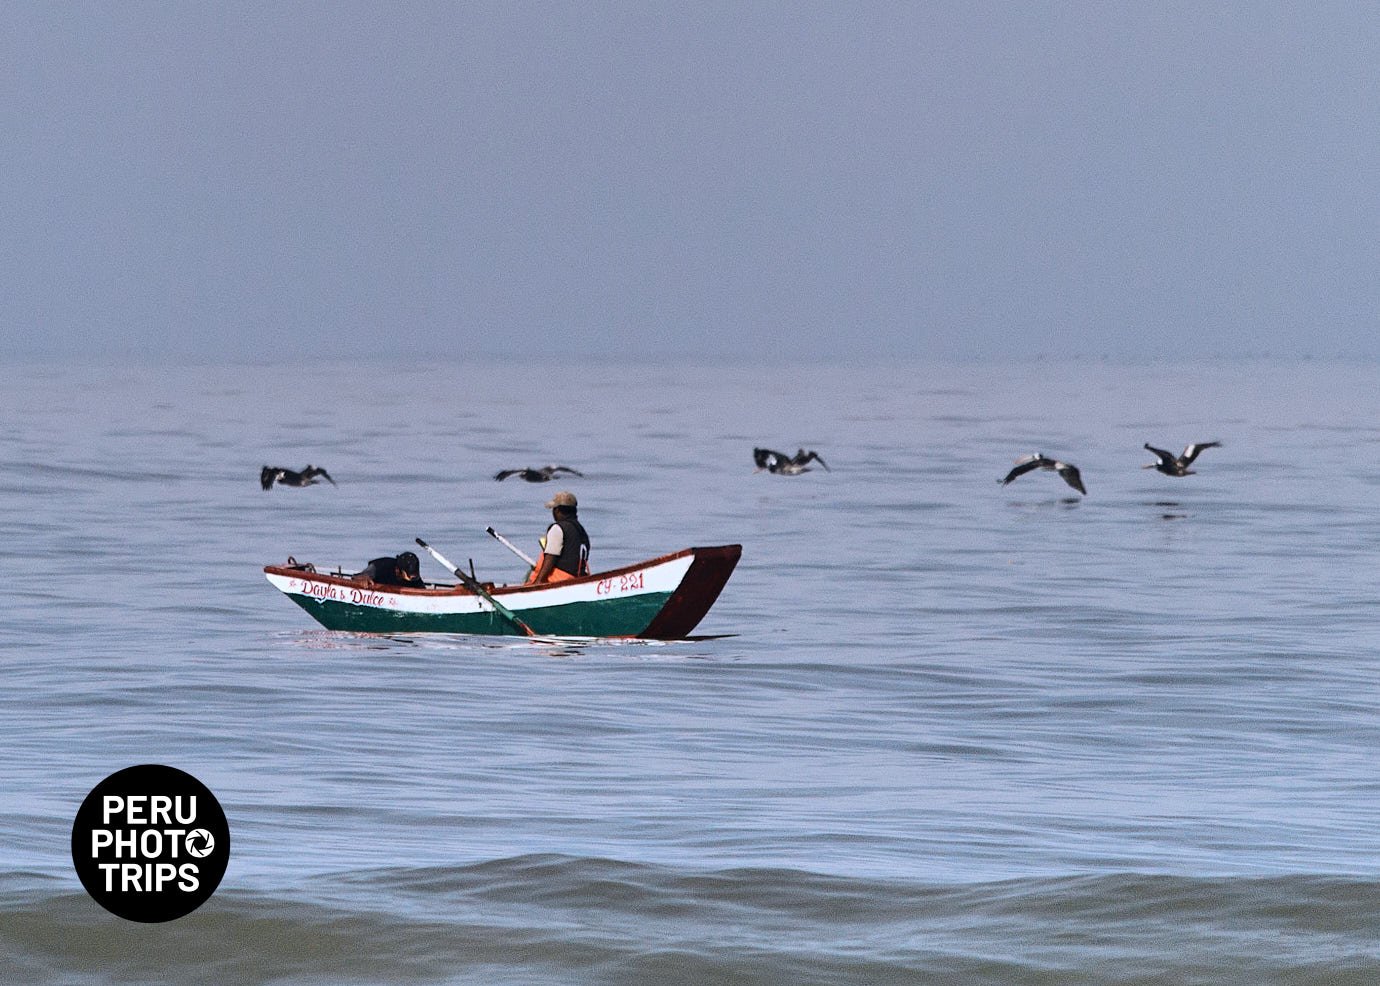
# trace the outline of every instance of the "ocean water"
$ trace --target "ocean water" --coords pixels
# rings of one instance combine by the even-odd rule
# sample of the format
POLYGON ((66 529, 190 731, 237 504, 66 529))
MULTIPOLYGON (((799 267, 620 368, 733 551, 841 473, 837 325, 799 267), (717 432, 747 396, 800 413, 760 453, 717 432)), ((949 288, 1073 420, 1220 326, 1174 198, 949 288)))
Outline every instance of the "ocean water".
POLYGON ((9 600, 0 627, 0 980, 37 983, 1356 984, 1380 982, 1380 621, 1375 573, 1380 528, 1380 367, 1370 363, 1252 361, 1130 365, 1088 361, 823 367, 588 365, 568 403, 538 407, 543 366, 476 362, 268 367, 0 366, 0 476, 9 600), (660 644, 337 634, 321 629, 264 580, 260 568, 288 557, 350 570, 423 537, 488 580, 517 580, 525 567, 483 532, 489 524, 530 550, 549 516, 541 503, 563 485, 577 491, 599 569, 696 544, 743 543, 743 561, 698 632, 717 639, 660 644), (214 791, 228 815, 234 851, 220 890, 193 915, 159 926, 121 921, 84 894, 68 845, 77 806, 106 774, 148 761, 186 769, 214 791), (830 466, 792 478, 752 472, 752 447, 815 448, 830 466), (1079 465, 1086 498, 1046 471, 998 484, 1016 456, 1035 450, 1079 465), (1144 442, 1171 449, 1218 439, 1184 479, 1145 470, 1144 442), (339 486, 260 490, 260 467, 326 466, 339 486), (540 485, 491 479, 500 467, 573 465, 585 478, 540 485))

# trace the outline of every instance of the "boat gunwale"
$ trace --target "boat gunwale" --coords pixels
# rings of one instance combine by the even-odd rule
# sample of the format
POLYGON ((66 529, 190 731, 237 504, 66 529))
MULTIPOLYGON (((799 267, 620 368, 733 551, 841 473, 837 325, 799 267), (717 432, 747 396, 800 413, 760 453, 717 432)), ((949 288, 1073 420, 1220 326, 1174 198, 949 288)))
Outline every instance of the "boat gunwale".
MULTIPOLYGON (((483 583, 490 594, 497 596, 582 586, 648 568, 702 552, 736 548, 741 552, 741 545, 716 545, 686 548, 647 560, 571 579, 537 584, 518 584, 492 585, 483 583)), ((294 578, 308 578, 332 584, 354 587, 368 586, 370 590, 405 596, 435 597, 440 596, 475 596, 480 595, 460 584, 450 587, 435 587, 421 588, 387 585, 354 579, 348 576, 325 573, 287 566, 267 565, 262 569, 265 573, 294 578)))

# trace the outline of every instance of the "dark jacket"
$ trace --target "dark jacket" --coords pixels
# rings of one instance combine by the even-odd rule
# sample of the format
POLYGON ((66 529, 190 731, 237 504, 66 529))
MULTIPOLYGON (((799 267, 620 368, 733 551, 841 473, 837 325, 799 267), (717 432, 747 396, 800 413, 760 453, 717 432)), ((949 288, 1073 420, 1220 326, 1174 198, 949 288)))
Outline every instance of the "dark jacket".
POLYGON ((425 586, 424 582, 417 574, 405 572, 397 557, 380 557, 370 561, 364 570, 356 574, 355 578, 364 578, 377 584, 421 588, 425 586))
POLYGON ((590 548, 590 540, 585 530, 578 520, 573 518, 564 518, 553 522, 553 526, 559 526, 563 534, 563 548, 560 554, 556 557, 555 568, 574 576, 588 575, 588 559, 590 548))

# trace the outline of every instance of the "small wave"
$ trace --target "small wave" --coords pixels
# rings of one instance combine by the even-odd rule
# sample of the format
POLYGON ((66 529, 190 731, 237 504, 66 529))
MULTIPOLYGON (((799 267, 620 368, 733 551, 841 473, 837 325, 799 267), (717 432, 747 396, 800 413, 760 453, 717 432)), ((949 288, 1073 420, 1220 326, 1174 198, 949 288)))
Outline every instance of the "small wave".
POLYGON ((223 890, 195 914, 167 925, 131 925, 106 915, 87 897, 54 887, 0 892, 0 939, 9 965, 30 981, 189 983, 415 982, 420 983, 888 983, 939 982, 990 983, 1371 983, 1380 975, 1380 951, 1373 934, 1373 915, 1380 904, 1380 881, 1321 876, 1195 878, 1137 873, 1039 877, 978 884, 923 884, 765 868, 702 870, 541 853, 453 867, 395 869, 322 877, 297 893, 223 890))
POLYGON ((118 469, 85 467, 72 465, 35 462, 0 462, 0 469, 10 476, 13 481, 28 478, 45 481, 76 479, 86 480, 91 479, 127 482, 142 482, 165 483, 184 480, 186 476, 173 473, 159 472, 140 469, 118 469))

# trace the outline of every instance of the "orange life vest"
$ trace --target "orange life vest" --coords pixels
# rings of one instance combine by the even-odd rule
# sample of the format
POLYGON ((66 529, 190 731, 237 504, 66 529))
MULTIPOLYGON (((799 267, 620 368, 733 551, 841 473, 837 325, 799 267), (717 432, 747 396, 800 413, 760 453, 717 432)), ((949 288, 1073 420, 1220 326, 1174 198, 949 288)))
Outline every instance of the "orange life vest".
MULTIPOLYGON (((544 584, 556 583, 575 579, 590 574, 587 560, 588 550, 588 537, 584 534, 577 564, 578 574, 573 574, 557 567, 553 567, 544 584)), ((545 556, 546 540, 544 535, 539 540, 542 552, 538 557, 538 562, 529 573, 524 584, 536 584, 536 575, 545 556)), ((579 532, 583 535, 583 529, 576 520, 574 523, 579 532)))

